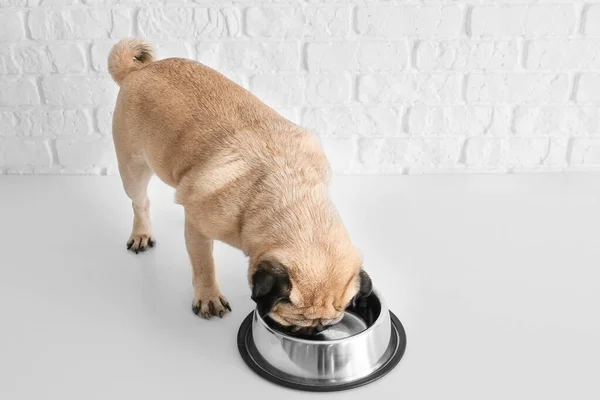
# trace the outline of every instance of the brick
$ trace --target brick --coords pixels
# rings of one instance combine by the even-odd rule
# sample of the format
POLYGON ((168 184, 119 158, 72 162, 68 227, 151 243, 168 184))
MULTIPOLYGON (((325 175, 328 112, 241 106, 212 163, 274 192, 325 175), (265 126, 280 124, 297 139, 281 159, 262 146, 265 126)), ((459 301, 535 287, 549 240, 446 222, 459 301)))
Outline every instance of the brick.
POLYGON ((600 36, 600 23, 599 25, 600 17, 600 4, 595 4, 589 6, 585 13, 584 25, 584 31, 586 35, 600 36))
POLYGON ((40 99, 37 88, 36 83, 32 78, 20 76, 18 77, 13 77, 7 76, 0 79, 0 106, 36 105, 40 104, 40 99))
POLYGON ((401 172, 402 167, 405 163, 405 157, 410 142, 408 138, 360 138, 357 144, 357 159, 360 169, 364 171, 379 172, 401 172))
POLYGON ((559 102, 566 101, 568 97, 569 85, 567 74, 519 74, 511 73, 509 74, 472 74, 467 79, 466 98, 467 102, 479 103, 536 103, 559 102))
POLYGON ((530 41, 527 45, 525 65, 528 69, 536 70, 551 69, 549 70, 562 69, 576 70, 579 69, 600 69, 600 40, 581 39, 565 40, 554 40, 538 40, 530 41))
POLYGON ((383 142, 383 146, 380 152, 380 159, 381 167, 384 172, 388 170, 395 172, 401 172, 400 167, 405 164, 406 153, 409 147, 410 140, 406 138, 399 138, 396 137, 392 138, 384 138, 383 142))
MULTIPOLYGON (((51 6, 60 5, 62 6, 75 5, 79 3, 79 0, 41 0, 41 5, 46 6, 51 6)), ((38 1, 40 0, 35 0, 38 1)))
POLYGON ((22 13, 18 12, 8 11, 4 11, 0 13, 0 42, 4 41, 9 42, 16 42, 25 39, 25 30, 22 13))
POLYGON ((49 52, 52 57, 54 68, 51 72, 61 73, 82 72, 85 68, 85 61, 84 50, 79 45, 63 44, 52 44, 47 46, 49 52))
POLYGON ((6 111, 4 112, 0 112, 0 138, 10 136, 16 136, 18 131, 16 128, 16 119, 13 112, 6 111))
POLYGON ((384 147, 383 138, 359 138, 357 145, 357 159, 364 169, 369 169, 374 170, 379 167, 380 159, 380 154, 383 147, 384 147))
POLYGON ((0 112, 0 134, 8 136, 55 136, 78 135, 86 135, 90 133, 90 120, 89 111, 82 109, 47 110, 39 108, 34 109, 10 112, 0 112))
POLYGON ((454 70, 458 71, 469 70, 510 70, 515 68, 517 64, 518 49, 516 43, 512 41, 504 41, 500 42, 484 41, 450 40, 452 41, 427 41, 418 43, 415 50, 416 58, 415 64, 418 69, 425 70, 454 70))
POLYGON ((449 138, 437 138, 433 139, 423 138, 413 138, 410 141, 405 153, 405 163, 407 166, 430 167, 451 167, 456 165, 460 158, 463 141, 459 139, 449 138))
POLYGON ((197 45, 198 60, 220 71, 229 71, 249 73, 265 73, 294 72, 299 70, 300 66, 300 57, 299 42, 294 41, 290 42, 257 42, 233 42, 211 43, 201 43, 197 45))
POLYGON ((115 44, 114 42, 107 42, 95 41, 91 47, 91 66, 93 70, 98 71, 104 72, 108 72, 108 55, 110 51, 115 44))
POLYGON ((326 71, 342 71, 357 72, 361 69, 358 60, 358 51, 359 43, 353 42, 351 43, 308 43, 306 50, 306 57, 308 70, 317 72, 326 71))
POLYGON ((475 6, 471 11, 471 22, 470 31, 473 36, 488 36, 492 37, 499 36, 520 36, 524 34, 525 26, 526 10, 526 6, 511 6, 507 7, 485 6, 475 6))
POLYGON ((351 167, 355 153, 355 144, 352 138, 320 138, 321 145, 327 157, 333 171, 339 173, 347 172, 351 167))
POLYGON ((581 166, 593 166, 595 167, 600 166, 600 139, 596 138, 575 138, 573 141, 570 157, 570 161, 572 165, 581 166))
POLYGON ((58 124, 47 128, 49 132, 57 136, 80 136, 88 134, 91 129, 91 120, 89 112, 86 110, 77 109, 73 110, 62 110, 62 119, 60 119, 58 124))
POLYGON ((483 6, 474 6, 471 15, 471 34, 476 37, 481 36, 495 37, 504 36, 567 36, 574 32, 576 18, 575 9, 572 5, 533 5, 483 6))
POLYGON ((328 104, 343 103, 349 101, 351 98, 352 87, 351 78, 348 74, 309 74, 306 78, 306 101, 310 104, 328 104))
POLYGON ((101 166, 116 164, 116 158, 112 140, 105 138, 81 138, 77 139, 56 139, 56 146, 59 164, 66 167, 78 167, 101 166))
POLYGON ((165 39, 195 39, 235 37, 240 35, 241 26, 239 10, 232 8, 142 8, 138 14, 138 25, 140 33, 143 37, 165 39))
POLYGON ((252 7, 246 10, 246 32, 250 37, 283 38, 299 38, 303 36, 304 32, 305 17, 301 7, 282 7, 263 6, 259 7, 252 7))
POLYGON ((305 20, 305 36, 317 38, 342 37, 348 36, 350 29, 350 8, 347 6, 309 6, 305 8, 306 19, 305 20))
POLYGON ((0 2, 0 8, 5 7, 24 7, 28 5, 28 0, 3 0, 1 1, 0 2))
POLYGON ((72 44, 52 44, 45 46, 17 46, 15 49, 15 58, 17 63, 21 68, 24 73, 40 74, 55 73, 73 73, 82 72, 85 67, 85 59, 82 47, 72 44))
POLYGON ((4 44, 0 44, 0 74, 15 74, 19 73, 19 70, 15 60, 14 61, 12 45, 4 44))
POLYGON ((505 139, 489 138, 467 138, 464 164, 470 167, 487 168, 495 168, 505 164, 506 162, 507 145, 505 139))
POLYGON ((404 74, 395 76, 373 75, 367 75, 360 78, 358 84, 358 93, 359 101, 367 103, 392 102, 409 102, 418 101, 434 103, 441 102, 450 102, 459 100, 460 90, 459 91, 460 76, 453 74, 442 74, 424 75, 404 74))
MULTIPOLYGON (((526 4, 550 2, 554 4, 566 1, 568 0, 494 0, 492 1, 484 0, 482 1, 470 1, 470 3, 479 3, 498 4, 498 6, 509 4, 526 4)), ((445 0, 422 0, 425 2, 429 2, 433 3, 438 2, 442 2, 445 0)))
POLYGON ((514 122, 513 126, 515 134, 521 136, 577 136, 600 135, 600 107, 576 107, 554 106, 545 106, 543 107, 517 107, 514 112, 514 122))
POLYGON ((381 107, 369 107, 357 105, 347 105, 349 106, 323 107, 313 107, 305 109, 303 114, 302 123, 310 130, 324 136, 352 136, 356 135, 369 136, 390 136, 402 133, 402 108, 391 106, 381 107))
POLYGON ((88 8, 76 9, 66 9, 60 10, 56 9, 36 8, 29 13, 29 26, 32 38, 36 40, 47 40, 102 39, 122 37, 130 35, 130 10, 105 10, 88 8))
POLYGON ((462 15, 461 8, 457 6, 424 6, 420 7, 414 6, 373 6, 359 6, 356 11, 357 34, 367 36, 378 36, 390 38, 394 37, 417 36, 430 37, 434 36, 447 37, 457 37, 460 33, 462 21, 462 15))
POLYGON ((112 120, 113 116, 114 108, 110 107, 100 107, 95 111, 96 128, 99 133, 105 136, 110 136, 112 133, 112 120))
POLYGON ((582 102, 591 102, 596 103, 600 102, 600 74, 586 74, 581 75, 578 82, 576 92, 576 100, 582 102))
POLYGON ((84 4, 95 5, 134 5, 142 4, 146 2, 146 0, 82 0, 84 4))
POLYGON ((350 30, 350 10, 348 6, 335 6, 331 7, 315 6, 304 7, 274 6, 250 7, 246 13, 246 32, 251 37, 274 38, 297 38, 306 37, 319 38, 344 37, 348 35, 350 30))
POLYGON ((402 70, 408 65, 408 48, 406 42, 362 42, 358 47, 358 52, 357 59, 360 72, 397 72, 402 70))
POLYGON ((120 39, 127 38, 132 36, 132 26, 133 16, 131 10, 127 9, 115 9, 111 11, 112 15, 112 28, 110 37, 116 39, 120 39))
POLYGON ((508 166, 513 167, 560 166, 566 165, 566 160, 568 143, 567 139, 549 138, 511 138, 508 143, 507 158, 508 166))
POLYGON ((52 105, 77 106, 80 105, 102 105, 113 104, 116 99, 118 88, 110 78, 97 78, 77 76, 66 77, 62 76, 51 76, 42 79, 42 88, 47 104, 52 105))
POLYGON ((407 118, 408 132, 413 135, 424 136, 442 136, 446 135, 467 136, 508 136, 510 129, 510 111, 508 107, 464 106, 446 106, 442 107, 416 106, 409 109, 407 118))
POLYGON ((304 80, 302 76, 292 75, 255 75, 250 82, 250 89, 257 97, 270 106, 288 106, 299 105, 303 102, 304 84, 304 80))
POLYGON ((14 49, 15 59, 17 63, 21 68, 22 71, 26 73, 49 73, 53 71, 53 60, 46 46, 19 46, 14 49))
POLYGON ((359 72, 380 71, 397 72, 402 69, 407 65, 408 57, 408 50, 406 42, 391 41, 387 42, 363 42, 341 43, 311 43, 307 45, 307 63, 309 71, 344 71, 359 72))
POLYGON ((52 161, 51 151, 47 142, 15 137, 9 137, 4 139, 4 166, 9 167, 25 167, 32 166, 39 167, 50 166, 52 161))

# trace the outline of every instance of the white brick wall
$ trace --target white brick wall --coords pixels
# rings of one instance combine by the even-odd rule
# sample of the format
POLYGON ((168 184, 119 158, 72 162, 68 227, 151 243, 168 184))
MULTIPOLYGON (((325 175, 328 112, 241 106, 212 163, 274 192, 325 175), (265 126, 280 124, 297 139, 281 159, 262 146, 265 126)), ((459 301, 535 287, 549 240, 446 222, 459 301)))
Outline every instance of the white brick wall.
POLYGON ((153 43, 160 57, 191 57, 212 66, 246 87, 291 120, 304 125, 318 134, 336 172, 346 173, 510 172, 600 170, 600 0, 208 0, 0 0, 0 173, 42 173, 111 174, 117 172, 111 138, 111 117, 118 88, 107 75, 106 54, 119 38, 143 36, 153 43))

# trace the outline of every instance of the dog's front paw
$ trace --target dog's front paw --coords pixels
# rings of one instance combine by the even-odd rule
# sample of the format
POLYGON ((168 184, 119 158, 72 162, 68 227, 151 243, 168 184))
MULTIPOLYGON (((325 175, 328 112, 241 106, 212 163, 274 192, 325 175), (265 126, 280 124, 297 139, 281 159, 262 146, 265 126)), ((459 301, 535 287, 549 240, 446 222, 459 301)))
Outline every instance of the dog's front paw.
POLYGON ((138 254, 139 252, 143 252, 150 248, 154 247, 155 241, 151 235, 147 234, 133 234, 130 238, 127 243, 127 249, 138 254))
POLYGON ((218 316, 220 319, 226 314, 232 310, 227 299, 223 296, 198 296, 194 300, 192 307, 192 311, 197 315, 203 318, 208 319, 218 316))

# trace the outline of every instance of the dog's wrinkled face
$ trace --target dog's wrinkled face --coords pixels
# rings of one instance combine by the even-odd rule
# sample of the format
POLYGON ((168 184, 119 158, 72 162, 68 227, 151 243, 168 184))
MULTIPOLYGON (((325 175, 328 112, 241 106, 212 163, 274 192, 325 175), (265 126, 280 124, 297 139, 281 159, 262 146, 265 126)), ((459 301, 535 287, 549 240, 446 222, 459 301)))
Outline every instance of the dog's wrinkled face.
POLYGON ((372 284, 368 275, 359 266, 326 269, 322 272, 314 276, 296 273, 280 263, 273 261, 261 261, 251 278, 252 284, 252 299, 256 302, 258 311, 261 316, 269 316, 273 321, 292 332, 309 334, 319 332, 328 326, 339 322, 343 316, 345 310, 355 298, 368 296, 372 290, 372 284))

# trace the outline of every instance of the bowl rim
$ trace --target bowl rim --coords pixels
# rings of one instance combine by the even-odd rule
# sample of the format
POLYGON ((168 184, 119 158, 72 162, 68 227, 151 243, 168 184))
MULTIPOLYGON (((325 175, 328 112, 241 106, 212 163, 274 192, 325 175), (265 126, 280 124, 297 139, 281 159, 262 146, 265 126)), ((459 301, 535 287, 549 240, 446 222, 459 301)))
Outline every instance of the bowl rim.
POLYGON ((358 338, 362 336, 366 336, 378 326, 382 324, 385 318, 390 319, 390 317, 387 304, 380 294, 379 291, 374 288, 371 294, 376 296, 381 306, 380 314, 373 324, 362 331, 353 335, 343 338, 328 340, 313 340, 297 338, 278 331, 270 327, 258 313, 256 309, 253 312, 255 316, 254 320, 258 320, 261 324, 269 333, 280 336, 293 341, 300 343, 319 345, 320 344, 338 344, 343 342, 347 342, 351 340, 359 340, 358 338))

